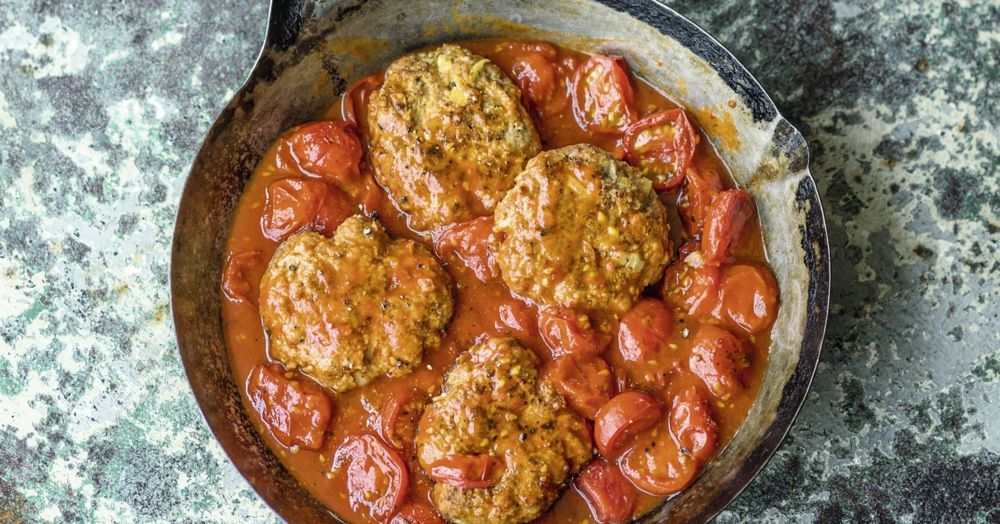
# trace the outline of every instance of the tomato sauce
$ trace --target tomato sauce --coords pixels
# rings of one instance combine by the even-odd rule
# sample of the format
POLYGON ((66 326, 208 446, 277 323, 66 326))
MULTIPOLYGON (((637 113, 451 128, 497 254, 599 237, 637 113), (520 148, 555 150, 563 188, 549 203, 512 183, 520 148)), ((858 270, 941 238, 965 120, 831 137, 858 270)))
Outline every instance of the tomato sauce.
MULTIPOLYGON (((569 344, 604 357, 602 362, 546 370, 552 375, 606 376, 609 365, 614 377, 597 391, 573 392, 599 380, 565 381, 560 391, 615 441, 606 444, 621 448, 626 433, 646 431, 672 418, 683 429, 677 438, 691 457, 708 459, 720 452, 736 433, 756 397, 767 364, 770 330, 777 307, 777 288, 770 273, 752 200, 737 192, 713 209, 715 194, 736 186, 709 142, 670 98, 630 72, 622 59, 594 56, 544 43, 491 40, 460 43, 495 62, 521 88, 523 101, 534 119, 545 150, 586 141, 636 165, 659 166, 668 175, 654 181, 670 217, 672 238, 678 258, 692 257, 701 264, 676 263, 667 270, 666 285, 651 286, 617 332, 596 336, 540 316, 537 307, 509 292, 488 253, 476 251, 482 237, 490 234, 490 219, 479 219, 445 235, 413 231, 361 162, 361 178, 337 188, 316 183, 299 199, 300 184, 277 185, 294 208, 317 218, 265 213, 269 184, 288 176, 288 151, 308 156, 309 165, 342 167, 351 163, 286 135, 267 151, 247 184, 234 216, 226 250, 223 290, 223 319, 232 368, 251 420, 284 465, 315 498, 350 522, 409 521, 429 511, 431 480, 416 462, 413 438, 421 404, 439 391, 445 371, 460 352, 489 336, 515 336, 547 362, 559 355, 549 347, 569 344), (290 227, 311 227, 328 235, 331 231, 319 210, 334 197, 359 205, 366 213, 374 213, 392 235, 420 241, 441 258, 454 283, 455 312, 439 347, 427 350, 417 370, 395 380, 383 377, 341 395, 327 390, 329 413, 313 416, 295 411, 320 403, 314 396, 321 388, 299 370, 284 370, 292 386, 275 385, 283 368, 269 360, 267 339, 256 304, 259 282, 269 260, 290 227), (334 470, 334 463, 369 460, 396 463, 396 458, 343 456, 362 453, 383 454, 388 442, 408 468, 406 487, 392 486, 401 479, 375 479, 366 487, 334 470), (353 499, 351 489, 397 490, 376 502, 389 510, 353 499), (287 434, 309 420, 326 422, 324 444, 316 446, 316 433, 287 434), (279 416, 261 406, 262 399, 292 398, 291 415, 279 416), (622 408, 643 419, 623 431, 607 427, 622 408), (731 331, 739 341, 695 341, 711 335, 716 330, 731 331), (693 391, 709 392, 706 401, 683 404, 693 391), (673 134, 657 135, 656 124, 678 125, 673 134), (262 394, 252 386, 266 379, 271 390, 262 394), (595 81, 603 88, 587 91, 595 81)), ((648 512, 671 495, 653 495, 622 483, 632 463, 644 457, 622 457, 621 469, 595 455, 595 459, 539 522, 621 521, 648 512)), ((316 119, 355 122, 363 145, 367 127, 363 117, 369 93, 381 83, 378 74, 360 80, 316 119)))

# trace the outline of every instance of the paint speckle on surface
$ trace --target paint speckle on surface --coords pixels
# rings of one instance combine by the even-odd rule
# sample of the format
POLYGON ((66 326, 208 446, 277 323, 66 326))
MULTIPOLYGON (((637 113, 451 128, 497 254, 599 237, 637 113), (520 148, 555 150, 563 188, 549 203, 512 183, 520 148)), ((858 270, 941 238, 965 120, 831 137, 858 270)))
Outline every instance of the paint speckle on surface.
MULTIPOLYGON (((747 491, 719 516, 718 522, 1000 522, 1000 270, 1000 96, 1000 8, 989 2, 799 0, 784 2, 677 2, 672 6, 718 37, 756 75, 782 111, 809 140, 812 170, 824 200, 833 257, 833 292, 827 342, 812 391, 783 446, 747 491)), ((0 0, 0 129, 4 137, 0 167, 0 522, 273 522, 278 520, 238 474, 204 425, 184 377, 169 318, 168 264, 173 221, 185 174, 212 120, 248 73, 264 33, 267 2, 161 0, 145 3, 0 0)))

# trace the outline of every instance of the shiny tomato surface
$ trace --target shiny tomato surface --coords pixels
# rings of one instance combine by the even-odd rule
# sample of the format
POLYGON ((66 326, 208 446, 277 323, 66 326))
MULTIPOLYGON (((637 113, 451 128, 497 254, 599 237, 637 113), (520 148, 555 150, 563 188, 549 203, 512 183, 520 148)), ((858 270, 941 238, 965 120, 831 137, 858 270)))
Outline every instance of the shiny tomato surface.
POLYGON ((283 133, 265 153, 246 186, 232 222, 221 279, 224 326, 231 364, 251 420, 282 463, 311 494, 349 522, 440 523, 429 494, 435 481, 467 489, 492 487, 505 469, 502 457, 454 454, 431 466, 429 474, 416 462, 413 439, 424 405, 441 390, 444 373, 460 353, 487 336, 515 337, 539 355, 541 373, 575 411, 594 421, 580 428, 600 451, 539 522, 626 522, 645 513, 695 480, 698 473, 733 437, 753 403, 766 367, 771 328, 780 308, 778 284, 766 261, 756 209, 737 188, 698 123, 699 108, 683 109, 631 72, 627 58, 582 53, 544 42, 516 40, 462 42, 473 52, 492 59, 521 91, 522 100, 547 150, 585 141, 643 169, 653 182, 672 224, 671 239, 678 250, 662 281, 650 287, 612 330, 599 333, 588 318, 569 309, 536 304, 509 291, 492 257, 492 218, 488 216, 445 227, 431 235, 410 231, 404 215, 376 182, 367 163, 367 102, 384 80, 381 72, 355 79, 327 111, 283 133), (376 217, 393 236, 419 241, 441 259, 454 284, 455 311, 439 346, 426 352, 415 372, 399 378, 379 378, 356 390, 337 395, 314 384, 302 369, 285 369, 270 359, 256 304, 259 281, 280 242, 307 228, 329 236, 344 218, 357 212, 376 217))

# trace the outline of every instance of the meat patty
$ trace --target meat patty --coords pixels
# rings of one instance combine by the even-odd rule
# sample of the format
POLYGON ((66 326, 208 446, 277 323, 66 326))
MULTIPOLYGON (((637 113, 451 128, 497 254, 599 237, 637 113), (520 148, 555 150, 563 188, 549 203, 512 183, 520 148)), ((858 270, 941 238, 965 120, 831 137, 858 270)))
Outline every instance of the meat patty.
POLYGON ((510 187, 526 161, 540 151, 540 142, 531 119, 520 102, 520 91, 492 62, 456 45, 445 45, 434 50, 403 56, 388 67, 382 87, 372 95, 369 105, 370 154, 376 177, 401 209, 410 215, 410 225, 419 230, 427 230, 489 214, 510 187))
POLYGON ((270 355, 290 368, 300 368, 326 386, 339 393, 365 384, 378 375, 397 377, 408 373, 421 361, 424 350, 435 346, 451 317, 453 305, 449 277, 435 258, 422 246, 410 240, 393 240, 378 222, 356 214, 343 222, 330 239, 311 231, 294 234, 276 250, 261 281, 260 290, 260 310, 265 329, 270 337, 270 355))
POLYGON ((541 304, 567 307, 596 318, 599 327, 608 332, 614 320, 630 308, 645 286, 658 280, 670 259, 671 247, 666 211, 648 179, 642 176, 639 170, 613 158, 606 152, 593 146, 581 144, 544 152, 532 159, 517 178, 515 185, 496 208, 494 230, 500 239, 496 259, 505 281, 512 290, 541 304))
POLYGON ((447 520, 457 523, 523 523, 537 518, 556 500, 562 487, 594 454, 585 420, 567 407, 565 401, 537 371, 538 359, 533 352, 513 339, 493 338, 475 346, 459 357, 446 376, 443 392, 432 400, 420 421, 416 441, 420 466, 433 475, 434 465, 451 456, 488 456, 497 463, 499 478, 489 487, 465 489, 445 482, 436 482, 432 490, 432 499, 438 510, 447 520))

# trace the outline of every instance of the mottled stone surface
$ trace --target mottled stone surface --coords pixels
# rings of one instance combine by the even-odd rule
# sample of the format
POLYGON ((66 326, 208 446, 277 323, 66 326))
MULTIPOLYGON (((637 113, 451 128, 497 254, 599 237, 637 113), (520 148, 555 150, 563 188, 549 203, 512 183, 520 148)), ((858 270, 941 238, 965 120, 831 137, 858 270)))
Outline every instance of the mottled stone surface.
MULTIPOLYGON (((711 3, 687 1, 675 6, 714 34, 755 73, 780 108, 807 136, 813 153, 812 168, 825 202, 833 256, 833 294, 827 342, 813 390, 782 449, 748 490, 719 518, 720 522, 766 521, 865 522, 1000 522, 1000 343, 996 305, 1000 300, 1000 137, 1000 7, 994 2, 728 1, 711 3)), ((249 70, 263 35, 266 2, 163 0, 157 2, 0 0, 0 469, 0 522, 153 521, 269 522, 276 519, 231 466, 201 420, 183 375, 169 320, 167 277, 172 222, 184 177, 205 130, 249 70)))

